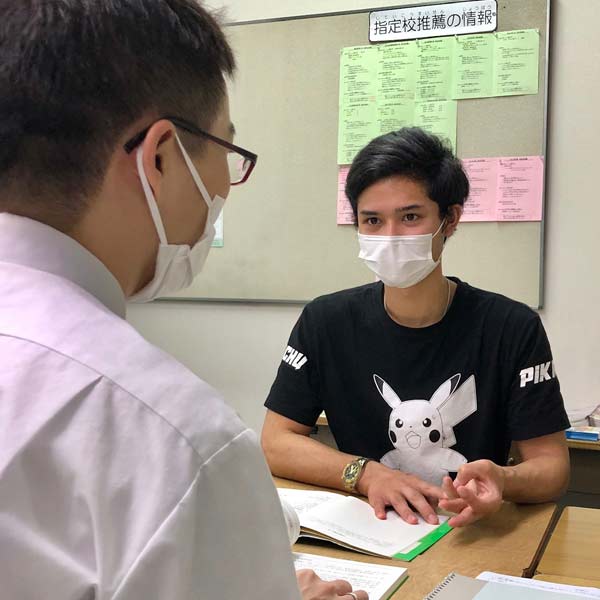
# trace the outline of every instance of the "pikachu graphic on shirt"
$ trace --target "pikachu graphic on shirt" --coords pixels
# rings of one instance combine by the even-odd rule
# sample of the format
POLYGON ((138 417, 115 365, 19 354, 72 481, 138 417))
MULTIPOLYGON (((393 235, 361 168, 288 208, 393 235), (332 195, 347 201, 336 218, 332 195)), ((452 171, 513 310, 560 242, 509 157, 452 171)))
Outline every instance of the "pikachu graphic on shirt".
POLYGON ((457 374, 446 381, 439 387, 429 400, 417 399, 402 401, 390 386, 378 375, 373 376, 376 387, 383 398, 392 409, 389 420, 388 434, 395 450, 388 451, 379 461, 390 468, 417 475, 422 479, 435 485, 441 485, 444 476, 451 472, 455 472, 468 461, 463 455, 451 449, 456 443, 453 427, 477 411, 477 401, 475 377, 471 376, 458 388, 461 376, 457 374))

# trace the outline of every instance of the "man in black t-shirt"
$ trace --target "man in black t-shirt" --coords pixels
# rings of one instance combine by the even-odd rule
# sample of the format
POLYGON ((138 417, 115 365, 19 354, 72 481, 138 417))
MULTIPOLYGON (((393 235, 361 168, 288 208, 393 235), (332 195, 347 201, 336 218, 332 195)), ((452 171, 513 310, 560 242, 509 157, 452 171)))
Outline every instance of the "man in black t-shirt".
POLYGON ((379 282, 321 297, 307 305, 293 331, 268 399, 262 442, 271 469, 276 475, 365 494, 379 518, 385 518, 386 507, 393 507, 407 522, 416 523, 417 513, 431 523, 437 523, 436 505, 455 513, 449 525, 463 526, 497 510, 503 499, 521 502, 544 502, 562 494, 569 477, 569 461, 563 430, 569 426, 548 341, 539 316, 525 305, 442 275, 441 256, 446 240, 455 233, 470 186, 459 160, 436 138, 414 127, 378 137, 359 153, 350 170, 346 190, 358 223, 360 256, 378 277, 379 282), (308 437, 321 411, 325 412, 339 450, 334 450, 308 437), (515 466, 505 466, 512 442, 523 460, 515 466))

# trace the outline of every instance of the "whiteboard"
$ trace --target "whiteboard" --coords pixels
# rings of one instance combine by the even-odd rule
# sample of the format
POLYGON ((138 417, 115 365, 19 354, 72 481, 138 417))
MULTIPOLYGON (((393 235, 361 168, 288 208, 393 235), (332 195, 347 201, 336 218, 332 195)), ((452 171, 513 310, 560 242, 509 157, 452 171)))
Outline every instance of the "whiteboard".
MULTIPOLYGON (((238 132, 236 142, 260 155, 257 166, 248 183, 232 189, 224 210, 224 248, 213 248, 202 275, 176 299, 199 300, 306 302, 322 294, 371 282, 372 274, 358 258, 357 230, 352 226, 336 226, 339 58, 342 47, 368 44, 369 12, 361 12, 228 26, 227 31, 238 60, 238 73, 230 91, 232 117, 238 132)), ((461 158, 546 155, 546 145, 549 0, 504 0, 499 3, 499 31, 539 28, 541 41, 538 95, 462 100, 458 102, 458 136, 457 153, 461 158)), ((448 243, 443 257, 445 274, 455 275, 477 287, 498 292, 537 308, 542 305, 543 242, 544 222, 464 223, 448 243)))

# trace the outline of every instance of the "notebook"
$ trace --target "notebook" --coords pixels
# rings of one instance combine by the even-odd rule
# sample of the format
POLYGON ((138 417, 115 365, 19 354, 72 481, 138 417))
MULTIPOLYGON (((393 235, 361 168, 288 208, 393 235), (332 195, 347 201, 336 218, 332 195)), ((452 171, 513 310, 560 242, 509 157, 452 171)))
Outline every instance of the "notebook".
POLYGON ((405 523, 394 510, 388 512, 386 521, 376 518, 372 507, 365 501, 353 496, 345 496, 329 492, 286 489, 279 488, 279 494, 297 513, 300 526, 300 536, 325 540, 346 548, 374 556, 409 561, 413 559, 436 542, 451 530, 445 515, 439 515, 440 525, 432 525, 420 519, 418 524, 412 525, 405 523))
POLYGON ((475 579, 455 573, 450 574, 423 600, 564 600, 574 600, 578 598, 600 598, 600 589, 598 594, 591 588, 554 584, 522 578, 502 576, 486 572, 480 575, 481 579, 475 579))

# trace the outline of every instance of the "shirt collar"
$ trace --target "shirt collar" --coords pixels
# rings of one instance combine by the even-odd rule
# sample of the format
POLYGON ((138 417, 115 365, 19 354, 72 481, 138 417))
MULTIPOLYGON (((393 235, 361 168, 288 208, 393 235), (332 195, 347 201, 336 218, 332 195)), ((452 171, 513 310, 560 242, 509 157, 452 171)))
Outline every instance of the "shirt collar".
POLYGON ((116 315, 125 318, 126 310, 125 296, 117 280, 99 259, 71 237, 37 221, 6 213, 0 213, 0 261, 17 264, 44 271, 73 282, 94 296, 116 315))

